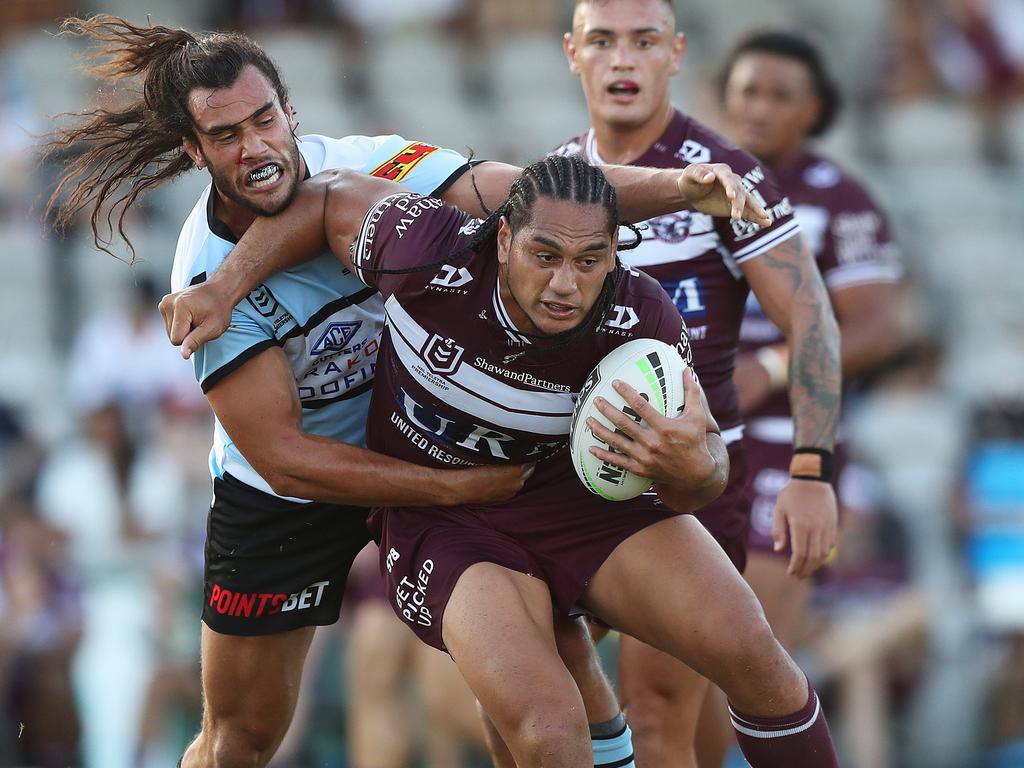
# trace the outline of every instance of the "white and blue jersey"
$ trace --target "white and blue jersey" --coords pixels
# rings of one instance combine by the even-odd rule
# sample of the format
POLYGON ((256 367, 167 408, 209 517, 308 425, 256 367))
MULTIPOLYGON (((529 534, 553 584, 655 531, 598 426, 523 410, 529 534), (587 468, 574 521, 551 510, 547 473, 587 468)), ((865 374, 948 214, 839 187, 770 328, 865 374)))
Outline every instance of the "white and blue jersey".
MULTIPOLYGON (((195 374, 205 392, 258 353, 273 346, 281 347, 291 364, 301 405, 304 432, 363 446, 366 417, 384 317, 382 300, 376 290, 366 287, 329 252, 301 265, 271 276, 234 308, 229 329, 220 337, 203 345, 192 356, 195 374)), ((438 195, 468 167, 466 158, 456 152, 396 136, 353 136, 337 139, 312 134, 300 138, 297 144, 311 175, 330 169, 349 168, 399 182, 422 195, 438 195)), ((222 263, 236 243, 230 231, 213 216, 213 199, 208 185, 183 226, 176 248, 170 288, 175 292, 204 280, 222 263)), ((252 487, 273 495, 273 490, 242 455, 218 419, 210 457, 211 475, 222 480, 226 473, 252 487)))

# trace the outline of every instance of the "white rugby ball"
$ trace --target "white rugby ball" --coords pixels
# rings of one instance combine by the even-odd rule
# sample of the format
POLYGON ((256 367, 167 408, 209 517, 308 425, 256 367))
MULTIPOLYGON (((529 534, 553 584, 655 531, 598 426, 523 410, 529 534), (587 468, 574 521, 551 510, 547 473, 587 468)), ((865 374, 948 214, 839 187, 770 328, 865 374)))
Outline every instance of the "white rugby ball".
POLYGON ((594 405, 595 398, 602 397, 613 406, 642 424, 640 418, 611 385, 614 380, 620 380, 629 385, 652 404, 661 415, 676 416, 684 406, 683 376, 687 365, 674 347, 657 339, 635 339, 613 350, 595 367, 586 380, 574 408, 570 430, 570 450, 575 471, 583 483, 591 492, 608 500, 621 501, 641 495, 652 487, 653 481, 600 460, 589 452, 590 445, 609 450, 609 445, 594 436, 587 426, 587 417, 593 417, 609 429, 615 429, 594 405))

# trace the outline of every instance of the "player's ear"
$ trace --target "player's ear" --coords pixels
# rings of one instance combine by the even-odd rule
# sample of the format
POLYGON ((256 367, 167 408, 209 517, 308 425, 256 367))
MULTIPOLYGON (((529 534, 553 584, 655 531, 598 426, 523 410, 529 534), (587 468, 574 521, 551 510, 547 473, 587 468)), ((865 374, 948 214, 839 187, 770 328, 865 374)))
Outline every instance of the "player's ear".
POLYGON ((283 110, 288 121, 289 127, 292 132, 296 132, 298 125, 298 121, 296 115, 297 114, 290 104, 290 103, 284 105, 283 110))
POLYGON ((499 221, 499 226, 497 236, 497 252, 499 264, 504 265, 508 264, 512 238, 512 231, 508 220, 506 216, 502 216, 499 221))
POLYGON ((687 39, 684 33, 677 33, 673 39, 672 48, 670 74, 675 75, 679 71, 681 64, 687 45, 687 39))
POLYGON ((579 69, 575 60, 576 50, 572 34, 571 32, 566 32, 563 36, 563 49, 567 58, 570 70, 574 74, 579 75, 579 69))
POLYGON ((206 162, 204 157, 197 144, 187 137, 183 137, 182 142, 183 148, 186 153, 192 160, 195 164, 197 168, 202 169, 206 167, 206 162))

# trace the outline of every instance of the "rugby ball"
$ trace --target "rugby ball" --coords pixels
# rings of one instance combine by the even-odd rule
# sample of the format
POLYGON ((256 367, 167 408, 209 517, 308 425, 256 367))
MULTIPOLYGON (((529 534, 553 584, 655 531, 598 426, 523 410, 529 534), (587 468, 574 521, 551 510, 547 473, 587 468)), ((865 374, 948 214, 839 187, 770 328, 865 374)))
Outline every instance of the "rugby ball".
POLYGON ((589 452, 590 445, 609 450, 609 445, 594 436, 587 425, 587 418, 592 417, 610 429, 615 429, 594 405, 595 398, 602 397, 625 414, 643 425, 642 420, 613 388, 613 381, 620 380, 629 385, 652 404, 661 415, 676 416, 684 407, 684 390, 683 377, 687 365, 674 347, 657 339, 635 339, 613 350, 595 367, 586 380, 575 405, 570 428, 570 450, 574 468, 581 481, 592 493, 612 501, 629 500, 651 489, 653 481, 600 460, 589 452))

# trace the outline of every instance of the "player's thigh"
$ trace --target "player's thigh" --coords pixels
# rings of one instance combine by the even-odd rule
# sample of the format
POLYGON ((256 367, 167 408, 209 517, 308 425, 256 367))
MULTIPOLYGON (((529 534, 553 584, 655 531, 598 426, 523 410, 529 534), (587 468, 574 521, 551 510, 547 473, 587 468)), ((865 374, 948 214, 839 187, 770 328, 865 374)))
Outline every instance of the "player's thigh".
POLYGON ((459 578, 443 611, 442 630, 444 643, 463 676, 500 733, 507 739, 532 728, 550 727, 556 730, 577 718, 585 732, 582 702, 572 679, 558 655, 553 635, 551 598, 546 584, 538 579, 491 563, 481 562, 470 566, 459 578))
POLYGON ((799 639, 812 586, 809 581, 795 578, 788 573, 788 559, 772 553, 753 551, 749 554, 745 578, 757 597, 776 636, 785 647, 793 648, 799 639))
POLYGON ((595 614, 622 631, 681 660, 706 677, 716 679, 735 677, 737 664, 749 656, 748 649, 775 643, 755 596, 710 534, 691 515, 681 515, 653 524, 621 543, 596 573, 584 595, 584 603, 595 614))
POLYGON ((204 719, 215 724, 235 723, 242 727, 272 731, 286 728, 294 709, 300 687, 303 665, 315 631, 315 627, 304 627, 280 633, 249 637, 220 634, 202 624, 201 656, 204 697, 204 719))

